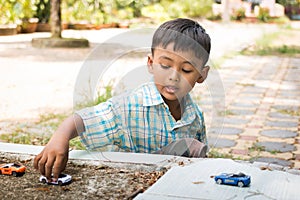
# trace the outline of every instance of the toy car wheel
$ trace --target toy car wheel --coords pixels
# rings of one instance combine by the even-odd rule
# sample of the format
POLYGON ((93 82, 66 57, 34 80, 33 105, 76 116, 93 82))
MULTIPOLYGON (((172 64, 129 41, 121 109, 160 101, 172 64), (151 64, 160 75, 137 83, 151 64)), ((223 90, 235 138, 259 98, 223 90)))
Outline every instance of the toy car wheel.
POLYGON ((237 187, 243 187, 244 185, 245 184, 241 181, 239 181, 237 185, 239 186, 237 187))
POLYGON ((42 182, 44 185, 46 183, 46 179, 42 179, 41 183, 42 182))
POLYGON ((218 184, 222 184, 222 180, 221 179, 217 179, 216 183, 218 184))
POLYGON ((1 176, 2 172, 0 169, 0 174, 1 176))
POLYGON ((58 181, 58 185, 60 186, 63 185, 62 181, 58 181))
POLYGON ((17 175, 17 173, 16 172, 12 172, 12 174, 15 178, 17 175))

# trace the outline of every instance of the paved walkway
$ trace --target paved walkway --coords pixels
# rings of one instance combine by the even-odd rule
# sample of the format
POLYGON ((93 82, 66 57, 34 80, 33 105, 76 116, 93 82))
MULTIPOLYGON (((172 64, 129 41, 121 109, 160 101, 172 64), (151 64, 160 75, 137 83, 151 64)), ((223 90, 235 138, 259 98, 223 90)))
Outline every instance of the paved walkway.
POLYGON ((255 160, 267 162, 296 168, 300 168, 300 98, 300 82, 299 78, 300 68, 300 58, 276 57, 278 56, 259 57, 253 56, 249 57, 243 56, 237 56, 232 59, 227 60, 219 71, 222 76, 226 95, 226 102, 224 118, 224 123, 209 130, 209 139, 210 143, 214 148, 210 149, 224 154, 224 156, 233 156, 234 158, 255 160))
MULTIPOLYGON (((252 159, 274 163, 295 168, 300 168, 300 138, 299 134, 300 106, 300 82, 299 78, 300 64, 300 58, 277 57, 273 56, 263 57, 253 56, 249 57, 243 56, 234 56, 223 63, 220 69, 212 70, 207 83, 217 82, 216 85, 207 85, 203 91, 200 101, 206 115, 209 141, 212 153, 216 154, 223 153, 219 156, 230 156, 241 159, 252 159), (222 94, 211 96, 220 84, 224 87, 225 101, 222 94), (219 110, 215 106, 223 103, 225 107, 219 110), (212 111, 217 111, 214 116, 212 111), (222 101, 214 104, 218 100, 222 101), (225 121, 215 121, 220 119, 225 121)), ((30 46, 30 41, 32 37, 48 36, 44 33, 39 33, 6 37, 0 37, 0 76, 1 100, 0 133, 8 132, 7 125, 13 123, 36 118, 42 113, 49 112, 55 110, 72 109, 73 91, 77 76, 86 58, 97 43, 105 41, 111 36, 127 32, 118 28, 97 31, 65 31, 65 35, 76 37, 87 37, 92 43, 92 47, 87 49, 35 49, 30 46)), ((206 22, 207 31, 211 34, 213 44, 212 53, 213 63, 229 52, 238 50, 252 43, 264 33, 276 30, 276 26, 240 24, 217 25, 206 22)), ((107 50, 113 53, 118 53, 118 48, 107 50)), ((150 33, 146 31, 139 34, 149 37, 150 33)), ((126 45, 131 42, 128 40, 126 45)))

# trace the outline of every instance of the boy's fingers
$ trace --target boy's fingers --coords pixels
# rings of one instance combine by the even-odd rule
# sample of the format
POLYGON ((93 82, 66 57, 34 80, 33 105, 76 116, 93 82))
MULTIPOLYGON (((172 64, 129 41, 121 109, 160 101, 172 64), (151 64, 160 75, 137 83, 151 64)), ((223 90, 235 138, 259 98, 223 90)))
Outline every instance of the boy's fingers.
POLYGON ((40 160, 42 156, 42 153, 38 154, 34 159, 34 163, 33 164, 35 169, 38 170, 39 168, 38 169, 39 166, 38 165, 40 160))
POLYGON ((45 165, 45 175, 49 182, 50 179, 51 181, 51 177, 53 165, 55 161, 55 157, 49 157, 45 165))
POLYGON ((42 175, 45 175, 45 166, 47 161, 47 157, 43 157, 43 155, 39 160, 37 166, 38 164, 38 169, 42 175))
POLYGON ((61 156, 57 157, 53 167, 53 177, 55 182, 58 178, 60 174, 63 169, 64 163, 64 159, 65 161, 64 157, 61 156))

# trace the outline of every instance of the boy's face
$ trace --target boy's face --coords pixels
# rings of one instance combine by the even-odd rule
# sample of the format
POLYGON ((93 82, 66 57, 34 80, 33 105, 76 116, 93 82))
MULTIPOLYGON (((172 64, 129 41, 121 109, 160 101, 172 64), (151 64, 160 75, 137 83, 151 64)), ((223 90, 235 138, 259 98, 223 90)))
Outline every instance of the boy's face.
POLYGON ((148 71, 152 74, 157 88, 161 95, 167 100, 171 101, 175 100, 179 100, 183 97, 189 92, 190 92, 196 83, 202 83, 205 79, 209 70, 209 67, 202 67, 202 61, 194 56, 194 54, 190 52, 175 52, 173 49, 173 44, 169 44, 165 49, 159 47, 155 49, 153 55, 148 57, 148 71))

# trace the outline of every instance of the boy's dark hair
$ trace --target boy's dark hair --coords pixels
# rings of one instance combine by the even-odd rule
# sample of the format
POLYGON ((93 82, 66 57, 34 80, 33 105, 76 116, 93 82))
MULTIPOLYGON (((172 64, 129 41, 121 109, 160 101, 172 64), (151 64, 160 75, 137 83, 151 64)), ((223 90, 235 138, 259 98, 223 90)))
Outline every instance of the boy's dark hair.
POLYGON ((153 55, 156 47, 160 46, 165 49, 169 44, 174 43, 174 51, 190 51, 190 50, 194 52, 196 57, 200 58, 206 63, 208 59, 211 47, 211 40, 209 36, 206 32, 204 28, 197 22, 189 19, 180 18, 171 20, 164 23, 156 30, 153 36, 151 50, 153 55))

